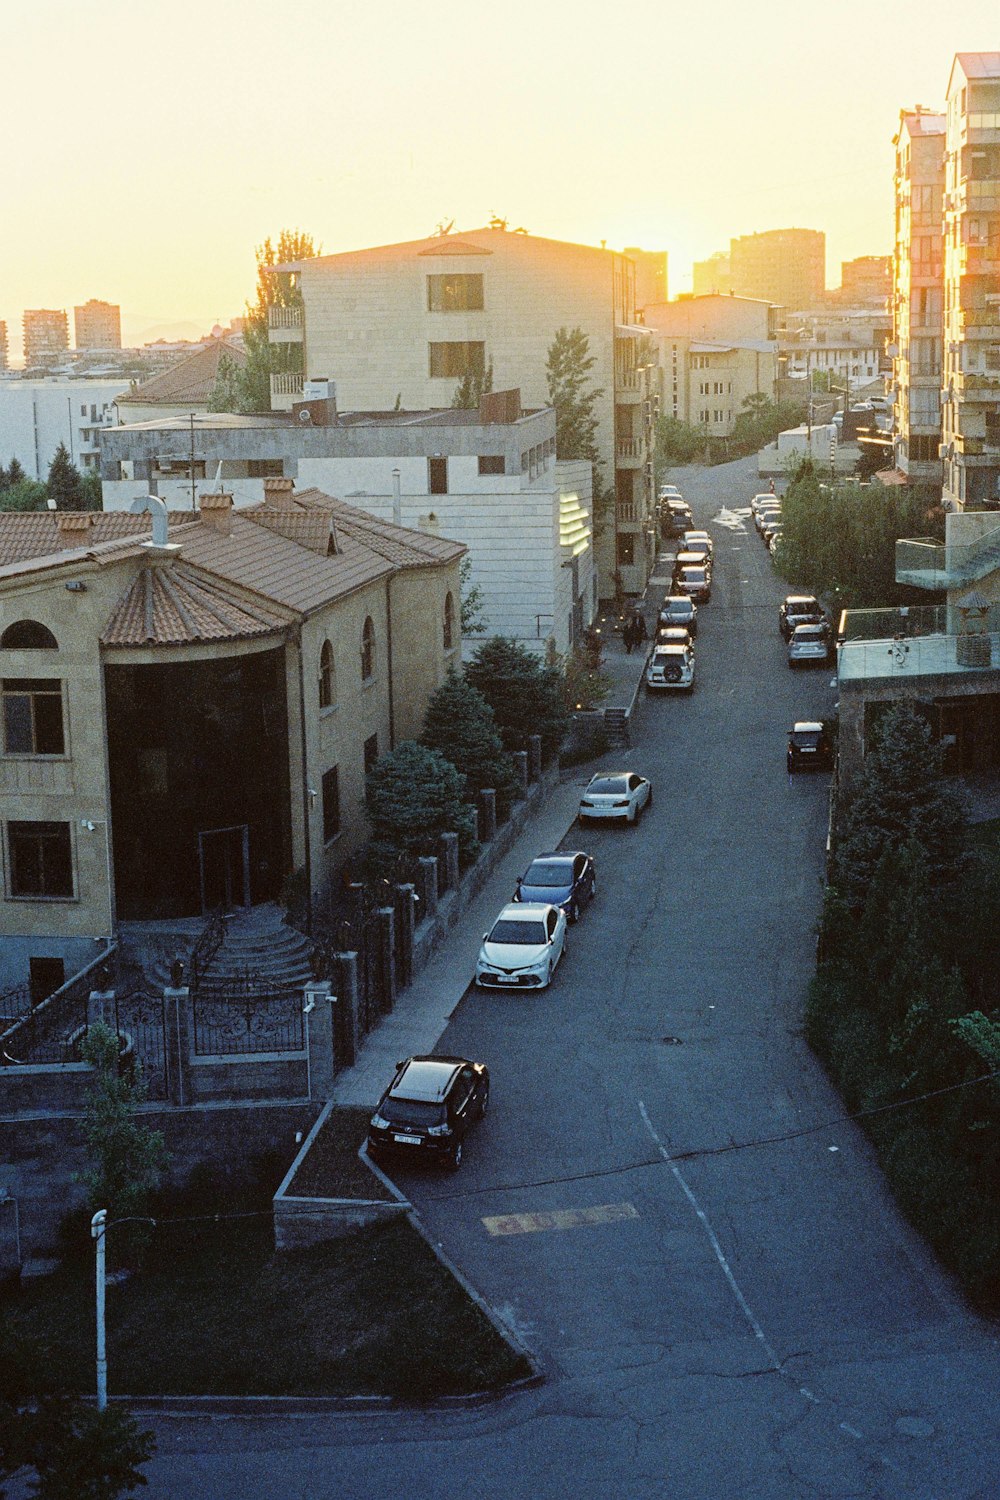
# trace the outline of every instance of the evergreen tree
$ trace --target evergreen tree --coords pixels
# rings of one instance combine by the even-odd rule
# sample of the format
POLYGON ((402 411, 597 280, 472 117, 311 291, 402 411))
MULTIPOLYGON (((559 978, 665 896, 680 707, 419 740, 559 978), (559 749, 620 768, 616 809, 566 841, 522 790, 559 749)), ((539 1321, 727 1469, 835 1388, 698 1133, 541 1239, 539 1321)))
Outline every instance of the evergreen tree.
POLYGON ((26 472, 16 457, 12 457, 10 464, 6 472, 6 487, 12 488, 27 478, 26 472))
POLYGON ((493 712, 483 695, 463 677, 451 669, 445 681, 430 698, 426 712, 421 743, 445 756, 465 778, 465 797, 472 803, 483 788, 492 788, 496 790, 498 810, 505 816, 513 799, 517 784, 508 754, 496 729, 493 712))
POLYGON ((529 735, 541 734, 544 757, 548 758, 557 752, 567 731, 569 716, 564 700, 563 674, 556 667, 547 665, 535 654, 512 639, 495 636, 481 645, 466 668, 466 678, 483 696, 492 708, 497 729, 507 751, 525 750, 529 735))
MULTIPOLYGON (((557 331, 548 351, 546 366, 549 402, 556 410, 556 452, 559 459, 584 459, 598 467, 599 457, 596 436, 598 421, 593 409, 604 393, 603 389, 590 387, 590 372, 597 361, 589 352, 589 339, 582 329, 561 327, 557 331)), ((600 489, 595 472, 595 493, 600 489)))
POLYGON ((0 510, 25 512, 42 511, 47 509, 48 492, 44 484, 22 477, 17 483, 0 492, 0 510))
POLYGON ((248 409, 249 392, 244 370, 232 358, 229 354, 224 351, 220 354, 215 381, 207 403, 207 410, 211 412, 240 413, 248 409))
POLYGON ((88 468, 81 474, 81 508, 92 511, 101 511, 103 507, 103 495, 101 478, 98 469, 88 468))
POLYGON ((436 854, 440 833, 457 831, 462 859, 473 859, 479 849, 474 837, 472 812, 465 802, 465 779, 445 756, 414 741, 403 741, 390 754, 380 757, 366 778, 367 814, 372 833, 372 858, 390 860, 400 855, 436 854))
POLYGON ((467 371, 458 384, 451 403, 452 408, 478 410, 483 395, 493 390, 493 364, 491 359, 483 371, 471 370, 467 371))
POLYGON ((70 455, 64 444, 60 443, 56 451, 49 469, 47 481, 48 496, 55 501, 56 510, 69 511, 82 509, 82 482, 80 472, 72 462, 70 455))

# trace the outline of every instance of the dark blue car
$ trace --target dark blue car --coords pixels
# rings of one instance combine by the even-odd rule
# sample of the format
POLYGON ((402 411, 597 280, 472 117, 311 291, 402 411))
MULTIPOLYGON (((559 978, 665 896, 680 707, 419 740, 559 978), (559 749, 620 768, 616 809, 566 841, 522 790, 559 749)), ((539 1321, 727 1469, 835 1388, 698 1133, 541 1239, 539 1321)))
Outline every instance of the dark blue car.
POLYGON ((596 871, 593 858, 584 851, 560 851, 538 855, 523 877, 519 878, 513 900, 534 903, 547 903, 560 907, 571 923, 578 919, 582 906, 592 899, 596 891, 596 871))

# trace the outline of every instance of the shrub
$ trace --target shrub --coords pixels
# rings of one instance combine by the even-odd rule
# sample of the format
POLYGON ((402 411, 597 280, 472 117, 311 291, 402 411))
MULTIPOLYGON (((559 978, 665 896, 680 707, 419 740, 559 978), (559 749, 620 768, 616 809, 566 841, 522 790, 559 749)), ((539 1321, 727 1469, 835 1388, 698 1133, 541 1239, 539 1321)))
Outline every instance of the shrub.
POLYGON ((492 708, 497 728, 506 749, 510 751, 526 750, 529 736, 539 734, 542 740, 543 757, 547 759, 557 752, 566 732, 569 716, 564 702, 562 673, 556 667, 547 665, 535 654, 510 638, 494 637, 481 645, 466 668, 466 678, 483 696, 492 708))
POLYGON ((442 685, 429 699, 420 743, 444 756, 465 778, 465 798, 472 803, 484 787, 496 790, 498 811, 503 818, 507 816, 516 791, 517 783, 509 756, 496 729, 493 711, 486 699, 471 683, 452 670, 442 685))
POLYGON ((458 832, 460 854, 464 860, 474 859, 479 849, 474 836, 474 817, 464 800, 465 778, 443 755, 416 742, 404 741, 388 754, 380 758, 367 776, 367 813, 372 832, 371 853, 376 860, 391 861, 401 855, 436 854, 440 833, 458 832))

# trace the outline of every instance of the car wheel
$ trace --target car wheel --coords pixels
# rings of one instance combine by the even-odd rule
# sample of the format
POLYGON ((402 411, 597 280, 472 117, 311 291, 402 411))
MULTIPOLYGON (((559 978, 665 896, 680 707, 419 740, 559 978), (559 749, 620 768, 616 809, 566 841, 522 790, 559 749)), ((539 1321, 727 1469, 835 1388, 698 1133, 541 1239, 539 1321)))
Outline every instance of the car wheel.
POLYGON ((490 1092, 489 1084, 487 1084, 479 1104, 479 1119, 483 1118, 486 1114, 489 1106, 490 1092))
POLYGON ((455 1144, 446 1159, 446 1165, 448 1170, 453 1172, 458 1170, 461 1165, 463 1154, 463 1144, 460 1139, 455 1144))

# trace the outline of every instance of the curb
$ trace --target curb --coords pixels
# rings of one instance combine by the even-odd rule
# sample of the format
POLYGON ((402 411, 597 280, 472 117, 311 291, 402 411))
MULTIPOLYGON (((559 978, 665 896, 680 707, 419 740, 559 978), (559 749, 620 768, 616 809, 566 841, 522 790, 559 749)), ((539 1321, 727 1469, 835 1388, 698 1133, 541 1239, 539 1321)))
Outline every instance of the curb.
POLYGON ((125 1408, 137 1415, 222 1417, 227 1416, 313 1415, 317 1414, 382 1415, 392 1412, 462 1411, 476 1409, 499 1402, 540 1385, 544 1376, 533 1374, 502 1387, 461 1395, 432 1398, 425 1401, 408 1401, 398 1397, 370 1395, 342 1396, 196 1396, 109 1396, 109 1405, 125 1408))

